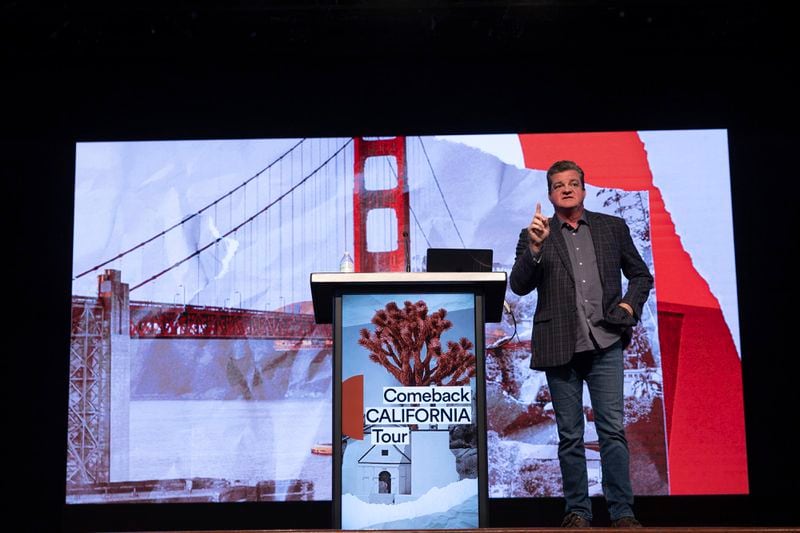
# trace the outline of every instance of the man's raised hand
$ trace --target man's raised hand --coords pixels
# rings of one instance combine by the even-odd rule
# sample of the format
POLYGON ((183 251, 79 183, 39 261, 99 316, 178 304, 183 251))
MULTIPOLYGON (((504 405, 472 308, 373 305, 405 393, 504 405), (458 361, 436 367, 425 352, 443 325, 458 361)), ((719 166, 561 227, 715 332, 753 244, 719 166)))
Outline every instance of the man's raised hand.
POLYGON ((530 241, 530 248, 533 253, 540 253, 543 242, 548 238, 550 232, 549 219, 541 213, 541 204, 537 202, 535 214, 528 227, 528 233, 530 241))

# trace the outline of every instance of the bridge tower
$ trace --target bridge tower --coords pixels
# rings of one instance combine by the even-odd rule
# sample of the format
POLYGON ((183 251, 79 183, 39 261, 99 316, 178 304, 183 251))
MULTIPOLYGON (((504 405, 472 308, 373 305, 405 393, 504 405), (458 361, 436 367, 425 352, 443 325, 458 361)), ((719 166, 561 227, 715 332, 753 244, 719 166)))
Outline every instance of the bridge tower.
POLYGON ((89 485, 129 479, 130 331, 129 289, 127 284, 121 282, 120 270, 106 270, 98 279, 98 298, 73 298, 70 355, 70 376, 69 381, 67 483, 71 485, 89 485))
POLYGON ((98 279, 98 295, 108 318, 105 330, 110 346, 109 386, 110 402, 109 422, 111 439, 110 454, 110 481, 128 480, 130 451, 129 441, 130 413, 131 349, 129 286, 121 281, 121 272, 117 270, 106 270, 98 279))
POLYGON ((409 266, 409 196, 407 178, 406 144, 404 135, 386 139, 368 140, 362 137, 354 137, 354 260, 356 272, 406 271, 409 266), (397 225, 396 230, 397 241, 395 249, 383 251, 370 251, 367 230, 370 212, 379 209, 390 209, 394 213, 397 225), (375 157, 394 157, 396 172, 396 181, 393 187, 382 189, 368 189, 365 174, 366 160, 375 157))

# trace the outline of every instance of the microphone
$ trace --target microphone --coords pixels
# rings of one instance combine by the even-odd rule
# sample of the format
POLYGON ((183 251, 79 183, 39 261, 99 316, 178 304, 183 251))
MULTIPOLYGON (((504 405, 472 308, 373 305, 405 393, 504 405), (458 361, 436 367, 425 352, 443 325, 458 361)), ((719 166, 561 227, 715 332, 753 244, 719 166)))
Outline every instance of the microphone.
POLYGON ((402 235, 404 239, 405 255, 405 260, 406 272, 411 272, 410 257, 410 242, 409 235, 408 231, 403 231, 402 235))

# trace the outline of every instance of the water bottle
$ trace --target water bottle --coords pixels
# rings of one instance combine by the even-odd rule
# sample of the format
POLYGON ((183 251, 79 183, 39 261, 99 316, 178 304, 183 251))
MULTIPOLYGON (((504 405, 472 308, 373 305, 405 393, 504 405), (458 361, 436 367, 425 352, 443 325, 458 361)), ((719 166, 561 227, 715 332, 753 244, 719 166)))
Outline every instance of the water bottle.
POLYGON ((340 262, 339 268, 340 272, 354 272, 354 264, 353 260, 348 251, 345 251, 343 256, 340 262))

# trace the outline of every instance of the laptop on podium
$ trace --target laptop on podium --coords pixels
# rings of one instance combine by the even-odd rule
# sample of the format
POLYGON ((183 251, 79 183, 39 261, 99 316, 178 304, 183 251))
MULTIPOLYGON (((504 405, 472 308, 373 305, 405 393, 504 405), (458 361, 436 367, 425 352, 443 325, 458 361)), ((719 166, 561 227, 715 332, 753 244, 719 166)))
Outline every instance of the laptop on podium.
POLYGON ((428 248, 426 258, 427 272, 492 272, 493 249, 440 248, 428 248))

